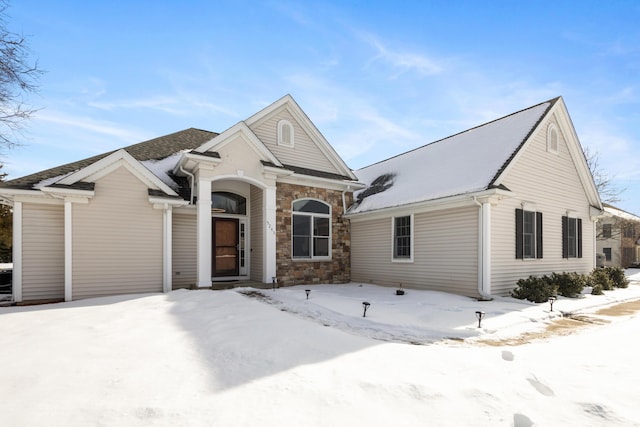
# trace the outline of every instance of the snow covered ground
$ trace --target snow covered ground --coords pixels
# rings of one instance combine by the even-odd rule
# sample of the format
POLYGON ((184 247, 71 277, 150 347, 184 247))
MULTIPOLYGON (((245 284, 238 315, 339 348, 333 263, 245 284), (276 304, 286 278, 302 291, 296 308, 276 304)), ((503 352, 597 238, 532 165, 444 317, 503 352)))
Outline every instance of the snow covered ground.
POLYGON ((598 311, 617 302, 640 300, 640 271, 633 271, 633 285, 598 296, 557 300, 551 313, 549 303, 533 304, 503 297, 487 303, 449 294, 410 290, 398 297, 393 289, 360 284, 304 286, 269 290, 239 289, 224 291, 176 291, 171 293, 104 298, 40 306, 0 308, 0 425, 17 426, 147 425, 152 426, 518 426, 640 426, 640 349, 638 345, 640 318, 634 310, 620 314, 598 311), (475 311, 486 312, 479 329, 475 311), (560 334, 549 329, 571 322, 560 334), (363 300, 372 304, 363 318, 363 300), (561 319, 561 312, 583 321, 561 319), (511 345, 520 338, 525 344, 511 345), (304 289, 311 289, 308 301, 304 289))

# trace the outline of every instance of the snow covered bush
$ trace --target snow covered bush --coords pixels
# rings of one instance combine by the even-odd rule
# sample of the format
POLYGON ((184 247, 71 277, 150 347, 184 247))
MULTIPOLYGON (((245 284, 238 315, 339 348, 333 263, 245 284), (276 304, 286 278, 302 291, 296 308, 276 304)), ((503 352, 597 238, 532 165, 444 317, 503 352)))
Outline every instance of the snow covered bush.
POLYGON ((587 283, 586 275, 584 275, 573 272, 565 272, 561 273, 552 273, 550 280, 557 287, 559 294, 565 297, 576 297, 580 295, 587 283))
POLYGON ((526 279, 520 279, 516 284, 516 288, 511 291, 512 297, 519 299, 526 299, 532 302, 540 303, 548 301, 549 297, 557 295, 557 285, 554 284, 548 276, 539 277, 531 276, 526 279))

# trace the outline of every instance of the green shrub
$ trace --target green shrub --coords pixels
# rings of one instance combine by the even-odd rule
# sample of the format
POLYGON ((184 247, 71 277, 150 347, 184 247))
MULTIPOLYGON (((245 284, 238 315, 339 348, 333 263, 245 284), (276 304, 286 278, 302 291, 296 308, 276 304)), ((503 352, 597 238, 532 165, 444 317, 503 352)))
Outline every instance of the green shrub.
POLYGON ((603 293, 604 293, 601 285, 599 284, 594 284, 596 285, 592 285, 592 290, 591 294, 594 295, 603 295, 603 293))
POLYGON ((629 282, 626 277, 624 269, 620 267, 605 267, 604 269, 606 270, 612 283, 614 287, 621 288, 628 288, 629 282))
POLYGON ((548 301, 549 297, 557 295, 557 287, 548 276, 539 277, 531 276, 526 279, 521 279, 516 283, 516 287, 511 291, 511 295, 515 298, 520 299, 526 299, 532 302, 540 303, 548 301))
POLYGON ((599 286, 601 290, 613 290, 613 283, 606 269, 604 268, 597 268, 592 271, 590 278, 590 282, 593 287, 599 286))
POLYGON ((560 295, 573 298, 581 294, 587 282, 585 276, 574 272, 567 273, 566 271, 562 273, 552 273, 550 280, 553 284, 557 286, 560 295))

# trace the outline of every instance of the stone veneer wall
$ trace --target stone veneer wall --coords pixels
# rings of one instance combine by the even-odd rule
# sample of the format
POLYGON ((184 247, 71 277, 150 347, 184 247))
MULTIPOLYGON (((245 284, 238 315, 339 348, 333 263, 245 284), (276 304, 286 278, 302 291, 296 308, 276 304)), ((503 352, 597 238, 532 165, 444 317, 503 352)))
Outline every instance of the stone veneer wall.
MULTIPOLYGON (((289 184, 277 183, 276 202, 277 245, 276 266, 278 281, 280 286, 321 283, 345 283, 350 281, 350 251, 351 245, 349 220, 343 218, 342 191, 333 190, 289 184), (312 198, 321 200, 331 205, 332 219, 332 259, 328 261, 292 260, 292 205, 293 201, 301 198, 312 198)), ((353 193, 347 191, 345 198, 347 207, 352 204, 353 193)))

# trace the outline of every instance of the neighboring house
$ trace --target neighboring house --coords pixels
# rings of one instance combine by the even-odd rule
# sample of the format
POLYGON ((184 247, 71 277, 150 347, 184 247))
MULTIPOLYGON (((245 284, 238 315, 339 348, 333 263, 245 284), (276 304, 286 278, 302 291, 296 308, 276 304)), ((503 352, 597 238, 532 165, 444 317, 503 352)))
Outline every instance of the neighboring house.
POLYGON ((350 280, 350 247, 348 223, 343 216, 355 190, 362 188, 354 175, 292 98, 287 95, 256 114, 219 134, 197 129, 189 129, 118 150, 9 181, 0 186, 0 197, 13 205, 13 301, 70 300, 118 294, 167 291, 184 287, 209 288, 212 283, 241 280, 269 283, 275 278, 282 284, 346 282, 350 280))
POLYGON ((596 238, 597 253, 604 255, 603 265, 608 266, 619 266, 626 268, 633 265, 637 265, 640 261, 640 217, 622 210, 610 205, 605 204, 604 209, 608 215, 598 222, 596 238))
POLYGON ((494 295, 508 295, 519 278, 556 272, 589 273, 595 266, 594 222, 602 215, 602 205, 577 136, 562 98, 556 98, 356 171, 358 178, 369 186, 355 195, 356 199, 346 216, 351 221, 351 277, 354 281, 443 291, 484 298, 494 295))

